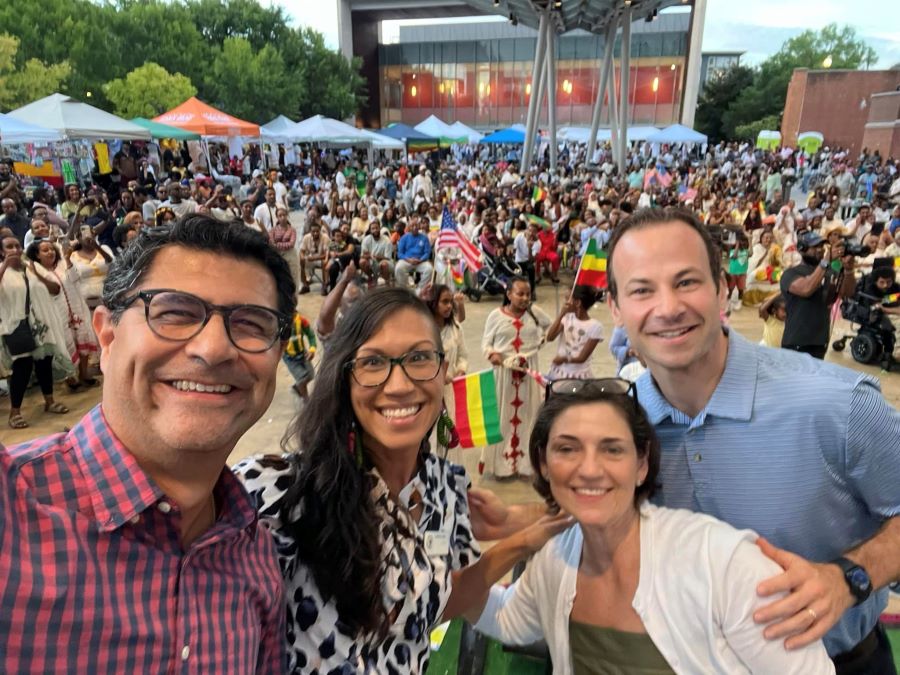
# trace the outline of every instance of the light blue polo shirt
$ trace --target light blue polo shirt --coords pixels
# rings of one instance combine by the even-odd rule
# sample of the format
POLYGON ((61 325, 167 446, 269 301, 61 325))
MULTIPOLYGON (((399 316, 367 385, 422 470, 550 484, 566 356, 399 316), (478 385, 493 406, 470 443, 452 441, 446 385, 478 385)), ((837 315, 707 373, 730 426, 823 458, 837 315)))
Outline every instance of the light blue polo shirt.
MULTIPOLYGON (((740 529, 751 528, 777 546, 818 562, 828 562, 875 535, 886 519, 900 514, 900 413, 885 401, 875 378, 798 353, 755 345, 731 329, 725 371, 707 406, 693 419, 671 406, 659 391, 648 370, 637 382, 638 398, 660 438, 662 450, 660 477, 662 488, 653 499, 660 505, 708 513, 740 529)), ((887 602, 888 589, 881 589, 859 607, 851 608, 824 638, 826 649, 833 656, 852 648, 872 630, 887 602)))

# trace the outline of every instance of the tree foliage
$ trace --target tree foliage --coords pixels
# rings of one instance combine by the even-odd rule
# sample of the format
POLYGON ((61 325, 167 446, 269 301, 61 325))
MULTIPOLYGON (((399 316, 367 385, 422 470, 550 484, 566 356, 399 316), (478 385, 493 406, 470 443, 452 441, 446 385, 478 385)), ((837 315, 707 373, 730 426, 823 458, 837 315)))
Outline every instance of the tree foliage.
POLYGON ((197 93, 196 89, 189 78, 179 73, 172 74, 158 64, 149 62, 131 71, 123 78, 113 80, 104 85, 103 90, 107 98, 112 105, 114 113, 125 118, 141 117, 152 118, 176 106, 197 93))
POLYGON ((0 34, 0 109, 13 109, 53 93, 59 89, 62 82, 70 75, 71 67, 67 61, 47 65, 36 58, 29 58, 17 66, 17 57, 20 42, 18 38, 5 34, 0 34))
MULTIPOLYGON (((877 53, 857 37, 856 30, 849 26, 840 27, 832 23, 818 31, 807 30, 787 40, 779 51, 761 63, 755 71, 753 82, 728 105, 721 118, 722 133, 728 137, 734 137, 739 127, 744 127, 773 116, 780 118, 786 99, 788 86, 794 70, 798 68, 821 69, 825 67, 836 69, 856 69, 864 65, 868 67, 877 61, 877 53), (826 66, 826 57, 830 57, 830 65, 826 66)), ((779 124, 767 128, 778 128, 779 124)))
POLYGON ((90 90, 93 104, 111 110, 118 110, 120 85, 112 85, 147 63, 157 64, 167 72, 184 75, 196 87, 198 97, 234 115, 262 124, 280 113, 296 119, 318 113, 340 118, 352 115, 365 100, 364 80, 359 74, 359 61, 350 62, 338 52, 327 48, 320 33, 311 30, 291 27, 284 9, 254 0, 191 0, 175 2, 164 0, 39 0, 4 0, 0 5, 0 27, 21 40, 20 57, 23 63, 32 57, 50 64, 68 59, 72 69, 61 90, 82 100, 90 90))
POLYGON ((754 71, 749 67, 741 65, 736 65, 707 82, 698 100, 695 123, 698 130, 707 135, 713 143, 732 138, 734 134, 734 128, 725 128, 723 121, 723 114, 731 103, 737 99, 754 82, 754 71))
POLYGON ((737 127, 734 133, 730 138, 755 142, 760 132, 764 130, 778 130, 780 126, 780 115, 770 115, 755 121, 737 127))

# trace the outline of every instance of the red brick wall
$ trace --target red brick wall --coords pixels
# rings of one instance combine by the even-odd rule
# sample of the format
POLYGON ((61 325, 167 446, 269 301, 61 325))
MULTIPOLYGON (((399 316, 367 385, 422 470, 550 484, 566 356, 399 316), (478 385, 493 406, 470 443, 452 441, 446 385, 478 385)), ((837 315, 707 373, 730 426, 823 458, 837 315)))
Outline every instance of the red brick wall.
POLYGON ((869 115, 862 139, 862 147, 867 148, 871 151, 878 150, 883 157, 900 156, 900 90, 871 95, 870 100, 869 115))
POLYGON ((864 129, 869 116, 870 97, 874 93, 894 90, 900 83, 900 71, 796 70, 789 86, 781 130, 783 142, 788 145, 795 145, 797 133, 805 131, 819 131, 824 135, 826 145, 846 147, 854 154, 861 151, 864 129))

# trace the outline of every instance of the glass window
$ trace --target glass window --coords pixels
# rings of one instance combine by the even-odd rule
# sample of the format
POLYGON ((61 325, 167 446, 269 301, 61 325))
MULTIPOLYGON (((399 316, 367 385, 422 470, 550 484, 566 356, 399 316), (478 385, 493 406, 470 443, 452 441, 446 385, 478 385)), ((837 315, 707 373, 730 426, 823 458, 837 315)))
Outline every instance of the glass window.
POLYGON ((576 43, 579 38, 576 36, 564 36, 557 39, 557 58, 561 60, 571 60, 575 58, 576 47, 576 43))
MULTIPOLYGON (((455 64, 457 61, 457 42, 447 42, 440 45, 441 57, 441 63, 446 64, 455 64)), ((436 63, 437 61, 437 52, 439 47, 436 43, 435 48, 436 63)))
POLYGON ((515 48, 515 61, 529 61, 533 62, 537 44, 537 38, 514 38, 515 48))
POLYGON ((469 41, 457 43, 457 54, 456 59, 458 63, 471 63, 475 62, 475 49, 476 43, 469 41))
POLYGON ((421 61, 419 51, 419 43, 408 43, 400 45, 402 57, 402 63, 405 65, 418 65, 421 61))
POLYGON ((575 53, 574 58, 581 60, 594 59, 599 58, 601 53, 599 48, 600 44, 600 38, 596 35, 578 36, 575 41, 575 53))
MULTIPOLYGON (((515 46, 516 40, 514 39, 501 39, 494 43, 498 50, 496 60, 500 61, 509 62, 514 61, 516 52, 515 46)), ((533 57, 533 48, 532 50, 532 59, 533 57)))
POLYGON ((422 63, 434 63, 435 60, 434 55, 434 43, 420 43, 420 58, 422 63))

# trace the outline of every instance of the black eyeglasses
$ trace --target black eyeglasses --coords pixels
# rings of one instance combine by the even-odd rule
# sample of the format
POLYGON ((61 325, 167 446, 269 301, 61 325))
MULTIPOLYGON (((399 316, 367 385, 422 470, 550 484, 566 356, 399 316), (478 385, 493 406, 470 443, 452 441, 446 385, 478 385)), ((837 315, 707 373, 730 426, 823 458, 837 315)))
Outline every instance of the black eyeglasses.
POLYGON ((636 383, 622 378, 612 378, 578 379, 570 378, 551 381, 546 385, 545 394, 547 399, 554 395, 576 394, 586 389, 592 392, 631 395, 636 405, 638 401, 636 383))
POLYGON ((169 289, 153 289, 141 291, 117 304, 117 308, 128 309, 138 298, 144 302, 146 321, 152 332, 162 339, 173 341, 187 341, 199 334, 207 324, 214 313, 222 314, 227 334, 233 345, 241 351, 252 353, 260 353, 268 350, 280 339, 289 338, 290 318, 270 308, 250 304, 225 306, 212 304, 190 293, 169 289))
POLYGON ((376 354, 367 355, 348 361, 343 368, 350 371, 354 379, 362 387, 375 387, 383 385, 389 378, 395 365, 399 365, 405 374, 410 380, 420 382, 433 380, 439 373, 445 354, 436 350, 415 350, 394 358, 376 354))

